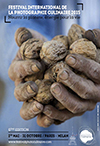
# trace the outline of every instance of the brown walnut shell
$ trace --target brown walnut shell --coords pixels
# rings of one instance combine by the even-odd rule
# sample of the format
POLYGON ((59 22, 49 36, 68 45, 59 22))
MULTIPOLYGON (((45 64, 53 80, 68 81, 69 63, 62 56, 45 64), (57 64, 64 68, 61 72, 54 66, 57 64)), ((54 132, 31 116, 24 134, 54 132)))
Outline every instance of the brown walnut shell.
POLYGON ((52 40, 56 40, 62 42, 66 47, 67 50, 68 48, 68 37, 63 35, 59 35, 55 36, 52 40))
POLYGON ((74 42, 70 47, 69 52, 71 53, 83 55, 83 56, 91 59, 96 60, 97 56, 97 50, 96 46, 91 42, 93 41, 90 41, 84 38, 83 38, 81 39, 80 39, 74 42))
POLYGON ((65 45, 61 42, 54 40, 50 40, 52 41, 48 41, 44 43, 40 52, 40 57, 46 64, 50 66, 51 65, 57 62, 58 61, 62 60, 67 54, 68 52, 66 49, 65 45))
POLYGON ((36 96, 34 97, 33 98, 39 102, 43 104, 47 104, 51 102, 53 100, 53 96, 50 91, 50 86, 51 88, 52 81, 50 80, 42 79, 44 80, 39 81, 41 80, 36 80, 35 83, 37 84, 38 88, 38 92, 36 96))
POLYGON ((37 39, 32 38, 30 39, 29 39, 22 44, 20 48, 20 53, 23 60, 31 59, 35 59, 39 58, 39 54, 42 47, 43 43, 42 41, 37 39))
POLYGON ((84 38, 85 30, 85 29, 81 27, 81 26, 77 24, 73 24, 69 30, 68 32, 68 36, 69 46, 74 42, 79 39, 84 38))

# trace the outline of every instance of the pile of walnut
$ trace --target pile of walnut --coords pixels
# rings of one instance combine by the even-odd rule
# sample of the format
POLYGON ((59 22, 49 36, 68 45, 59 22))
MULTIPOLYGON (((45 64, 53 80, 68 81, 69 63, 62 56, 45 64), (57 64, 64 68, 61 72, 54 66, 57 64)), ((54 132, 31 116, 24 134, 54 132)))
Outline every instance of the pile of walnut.
POLYGON ((59 35, 54 37, 51 41, 43 42, 40 40, 32 38, 29 39, 20 46, 20 53, 23 60, 32 59, 34 59, 40 61, 43 67, 43 70, 36 75, 35 76, 31 75, 32 76, 28 76, 23 80, 28 81, 35 81, 38 87, 38 92, 36 96, 31 98, 30 100, 34 99, 43 104, 51 104, 60 110, 64 109, 63 105, 60 103, 55 99, 54 98, 50 92, 50 88, 51 84, 57 81, 57 74, 61 68, 62 69, 64 67, 68 68, 68 65, 64 62, 65 58, 68 54, 73 53, 80 54, 84 56, 94 60, 100 63, 99 55, 100 41, 99 42, 100 35, 100 31, 99 29, 95 29, 86 31, 80 26, 76 24, 73 24, 69 30, 68 35, 69 36, 59 35))

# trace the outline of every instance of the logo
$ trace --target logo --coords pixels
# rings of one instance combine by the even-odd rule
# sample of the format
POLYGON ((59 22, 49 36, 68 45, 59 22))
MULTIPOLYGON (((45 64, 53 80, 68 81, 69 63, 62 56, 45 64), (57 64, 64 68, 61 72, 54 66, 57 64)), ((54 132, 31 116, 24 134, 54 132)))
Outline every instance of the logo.
POLYGON ((77 145, 76 140, 76 138, 77 134, 74 134, 73 131, 73 126, 72 129, 72 133, 70 137, 69 136, 69 141, 68 145, 75 145, 76 146, 77 145))
POLYGON ((70 140, 68 145, 77 145, 76 142, 76 137, 73 135, 69 138, 70 140))
POLYGON ((80 128, 79 133, 79 137, 82 143, 87 144, 85 145, 90 145, 94 143, 95 138, 95 134, 93 130, 91 128, 87 127, 82 127, 84 128, 80 128))

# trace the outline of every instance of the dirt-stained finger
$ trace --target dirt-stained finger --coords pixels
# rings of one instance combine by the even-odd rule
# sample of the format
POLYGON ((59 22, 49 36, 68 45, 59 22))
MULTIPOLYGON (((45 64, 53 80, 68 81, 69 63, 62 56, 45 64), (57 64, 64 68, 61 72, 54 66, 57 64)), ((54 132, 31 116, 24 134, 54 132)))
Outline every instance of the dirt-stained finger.
POLYGON ((64 121, 69 119, 73 117, 75 115, 66 109, 65 110, 61 110, 61 111, 57 109, 51 105, 46 105, 44 108, 43 113, 48 116, 48 117, 52 119, 57 120, 64 122, 64 121))
POLYGON ((86 100, 81 98, 75 93, 70 91, 61 84, 59 83, 55 83, 53 84, 52 84, 51 88, 51 92, 56 99, 67 109, 71 112, 75 114, 81 113, 86 111, 89 110, 93 110, 95 108, 96 104, 97 103, 91 100, 86 100))
POLYGON ((27 76, 30 75, 34 75, 41 71, 42 71, 42 66, 39 61, 35 60, 27 60, 21 61, 23 60, 19 61, 13 61, 10 67, 9 66, 8 74, 10 78, 14 81, 17 79, 23 79, 27 76))
POLYGON ((15 97, 18 101, 25 101, 33 97, 37 94, 38 90, 38 89, 37 85, 33 82, 31 81, 29 81, 25 83, 21 83, 17 86, 16 87, 14 91, 14 95, 15 97))
POLYGON ((78 71, 82 72, 83 73, 89 78, 93 81, 97 83, 100 83, 100 64, 93 60, 86 58, 81 55, 75 54, 71 54, 67 56, 65 60, 67 64, 78 71))
POLYGON ((29 120, 33 118, 43 111, 43 105, 37 102, 38 101, 33 101, 31 102, 24 102, 20 111, 20 116, 25 120, 29 120))
POLYGON ((41 127, 47 128, 48 127, 54 123, 54 121, 55 120, 51 119, 47 116, 42 113, 40 113, 37 117, 37 124, 41 127))
POLYGON ((66 86, 68 87, 73 91, 79 96, 84 99, 91 99, 97 101, 98 97, 99 99, 100 92, 94 83, 94 82, 91 81, 91 80, 84 78, 79 75, 75 74, 72 70, 64 68, 63 69, 59 71, 57 78, 57 81, 62 83, 66 86))
POLYGON ((48 40, 43 36, 43 35, 38 32, 34 30, 23 27, 21 27, 17 29, 15 33, 15 40, 18 46, 21 46, 23 42, 24 42, 31 38, 38 39, 39 39, 45 42, 46 41, 48 40))

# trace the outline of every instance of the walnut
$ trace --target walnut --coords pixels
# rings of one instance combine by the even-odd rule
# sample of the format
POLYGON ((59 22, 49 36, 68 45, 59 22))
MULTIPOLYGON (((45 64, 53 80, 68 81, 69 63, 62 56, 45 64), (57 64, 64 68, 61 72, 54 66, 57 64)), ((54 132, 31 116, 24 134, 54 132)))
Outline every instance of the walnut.
POLYGON ((80 39, 74 42, 70 47, 69 52, 72 53, 83 55, 83 56, 91 59, 96 60, 97 54, 97 50, 96 46, 91 42, 93 41, 90 41, 84 38, 83 38, 81 39, 80 39))
POLYGON ((42 47, 43 43, 42 41, 37 39, 32 38, 30 39, 29 39, 22 44, 20 48, 20 53, 23 60, 31 59, 35 59, 39 58, 39 54, 42 47))
POLYGON ((44 43, 40 52, 40 57, 46 64, 50 66, 51 65, 57 62, 58 61, 62 60, 67 54, 68 52, 66 49, 65 45, 61 42, 54 40, 50 40, 52 41, 48 41, 44 43))
POLYGON ((81 38, 84 38, 85 29, 83 29, 80 25, 76 24, 73 24, 69 30, 68 33, 68 37, 69 45, 70 45, 77 40, 81 38))
POLYGON ((63 35, 59 35, 55 36, 52 40, 56 40, 61 42, 65 45, 67 50, 68 50, 68 37, 63 35))
MULTIPOLYGON (((50 91, 51 84, 53 83, 52 80, 47 79, 39 80, 39 79, 35 81, 35 82, 38 87, 38 91, 37 95, 32 98, 34 99, 41 103, 42 104, 50 104, 57 108, 57 109, 62 110, 66 108, 58 101, 54 98, 50 91)), ((32 100, 31 98, 30 102, 32 100)))
POLYGON ((36 96, 34 97, 33 98, 39 102, 43 104, 47 104, 51 102, 53 100, 53 96, 50 91, 50 87, 52 83, 52 82, 53 81, 44 79, 42 80, 36 80, 35 83, 37 84, 38 88, 38 92, 36 96))

